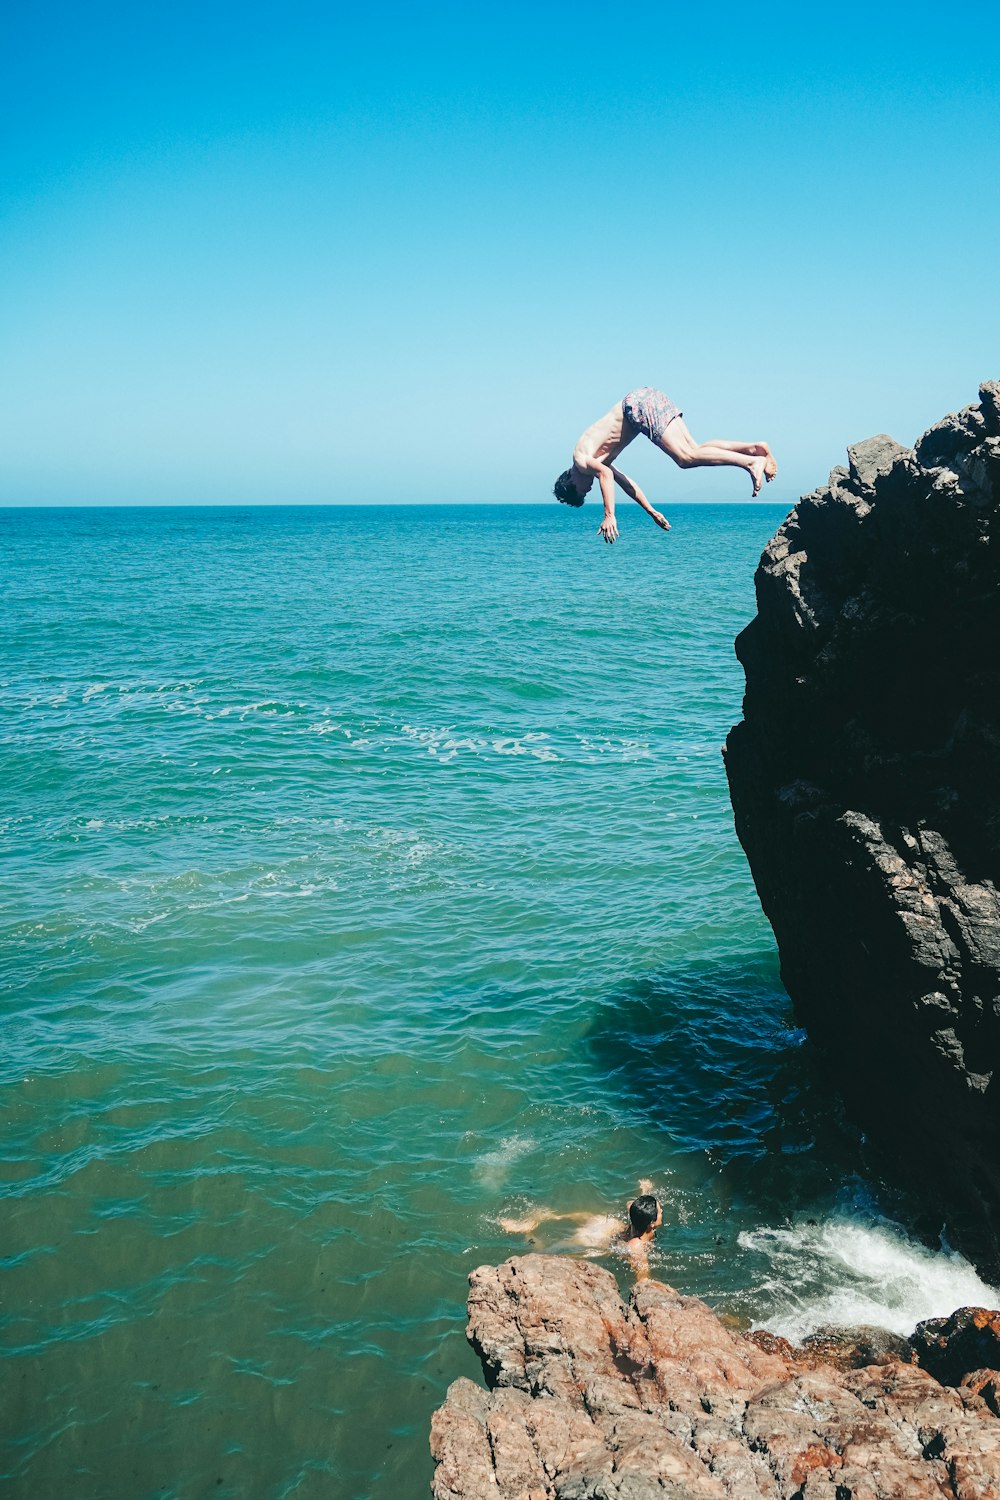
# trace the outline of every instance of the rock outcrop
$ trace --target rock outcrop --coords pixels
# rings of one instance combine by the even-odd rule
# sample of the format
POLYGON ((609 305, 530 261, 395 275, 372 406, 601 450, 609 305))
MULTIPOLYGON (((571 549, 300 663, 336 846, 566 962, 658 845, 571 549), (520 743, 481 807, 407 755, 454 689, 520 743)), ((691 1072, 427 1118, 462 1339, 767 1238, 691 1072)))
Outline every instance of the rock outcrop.
POLYGON ((727 738, 726 760, 737 830, 778 943, 783 978, 800 1021, 829 1054, 847 1101, 868 1131, 890 1141, 933 1188, 934 1211, 947 1210, 953 1237, 995 1275, 1000 1269, 1000 690, 1000 381, 980 388, 980 402, 936 424, 909 450, 883 434, 848 449, 849 467, 833 469, 827 486, 803 498, 765 549, 756 577, 758 615, 735 643, 747 680, 743 720, 727 738))
POLYGON ((876 1363, 853 1367, 867 1340, 828 1339, 827 1346, 798 1350, 766 1332, 747 1336, 727 1329, 705 1304, 655 1282, 639 1283, 626 1306, 609 1271, 568 1257, 532 1255, 475 1271, 471 1277, 469 1338, 481 1358, 489 1391, 464 1378, 454 1382, 431 1427, 436 1500, 816 1500, 1000 1500, 1000 1420, 996 1415, 997 1371, 961 1371, 962 1355, 990 1349, 989 1319, 1000 1324, 1000 1314, 968 1309, 954 1315, 961 1327, 932 1326, 925 1341, 956 1379, 947 1386, 891 1348, 879 1349, 876 1363))

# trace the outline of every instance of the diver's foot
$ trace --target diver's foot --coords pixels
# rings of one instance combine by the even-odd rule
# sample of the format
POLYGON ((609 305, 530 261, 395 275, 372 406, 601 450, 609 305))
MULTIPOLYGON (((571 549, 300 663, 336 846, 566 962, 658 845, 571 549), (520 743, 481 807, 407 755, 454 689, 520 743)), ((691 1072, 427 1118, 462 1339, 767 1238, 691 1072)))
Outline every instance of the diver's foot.
POLYGON ((746 451, 752 456, 765 458, 765 466, 764 477, 769 482, 776 476, 777 466, 770 448, 766 442, 758 442, 749 445, 746 451))
POLYGON ((751 462, 749 469, 753 485, 753 498, 757 497, 760 492, 766 476, 766 460, 762 457, 754 457, 751 462))

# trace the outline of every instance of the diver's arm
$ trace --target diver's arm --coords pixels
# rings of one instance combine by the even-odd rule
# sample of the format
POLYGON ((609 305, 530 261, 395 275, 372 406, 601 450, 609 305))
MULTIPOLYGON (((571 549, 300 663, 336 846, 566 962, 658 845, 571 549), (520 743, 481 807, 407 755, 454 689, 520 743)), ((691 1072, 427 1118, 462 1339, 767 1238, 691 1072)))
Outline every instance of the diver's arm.
POLYGON ((608 544, 612 544, 619 536, 615 515, 614 472, 607 466, 602 464, 597 470, 604 506, 604 517, 598 529, 598 533, 608 544))
POLYGON ((614 479, 626 495, 633 499, 663 530, 670 529, 669 525, 664 516, 651 505, 638 485, 628 476, 612 466, 608 466, 614 479))

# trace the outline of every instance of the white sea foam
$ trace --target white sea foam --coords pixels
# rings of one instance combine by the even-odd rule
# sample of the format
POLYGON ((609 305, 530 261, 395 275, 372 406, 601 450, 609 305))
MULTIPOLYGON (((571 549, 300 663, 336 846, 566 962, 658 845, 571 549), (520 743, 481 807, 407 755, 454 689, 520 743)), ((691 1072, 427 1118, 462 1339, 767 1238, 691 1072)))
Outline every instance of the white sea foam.
POLYGON ((604 737, 595 739, 586 735, 581 735, 578 742, 580 749, 587 755, 598 757, 610 756, 625 763, 630 763, 651 758, 653 754, 647 741, 637 739, 604 737))
POLYGON ((932 1250, 908 1238, 898 1226, 886 1220, 864 1222, 844 1215, 784 1228, 762 1228, 740 1234, 739 1245, 767 1256, 772 1268, 758 1289, 762 1310, 757 1322, 795 1342, 823 1325, 853 1326, 869 1323, 906 1336, 921 1319, 947 1315, 962 1305, 1000 1306, 1000 1290, 985 1283, 965 1257, 947 1250, 932 1250))
POLYGON ((473 1170, 477 1181, 490 1191, 495 1192, 503 1186, 514 1163, 534 1148, 536 1142, 531 1136, 514 1134, 503 1138, 496 1149, 485 1153, 477 1158, 473 1170))
POLYGON ((546 762, 558 761, 561 757, 548 745, 548 735, 541 732, 531 732, 518 736, 456 736, 454 725, 438 728, 401 724, 401 731, 408 738, 423 746, 428 754, 436 757, 441 764, 451 761, 462 751, 476 755, 527 756, 546 762))

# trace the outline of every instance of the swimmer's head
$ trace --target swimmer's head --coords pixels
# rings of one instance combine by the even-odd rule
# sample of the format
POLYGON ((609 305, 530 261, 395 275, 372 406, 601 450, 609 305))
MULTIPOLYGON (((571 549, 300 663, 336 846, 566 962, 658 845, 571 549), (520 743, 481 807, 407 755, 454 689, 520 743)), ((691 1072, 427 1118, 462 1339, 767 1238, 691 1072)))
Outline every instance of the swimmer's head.
POLYGON ((658 1227, 662 1221, 662 1213, 657 1199, 653 1195, 645 1194, 638 1197, 629 1204, 628 1212, 630 1229, 632 1237, 640 1237, 649 1231, 658 1227))
POLYGON ((584 496, 579 489, 576 479, 574 469, 571 467, 562 473, 555 482, 553 489, 554 495, 560 502, 575 507, 584 505, 584 496))

